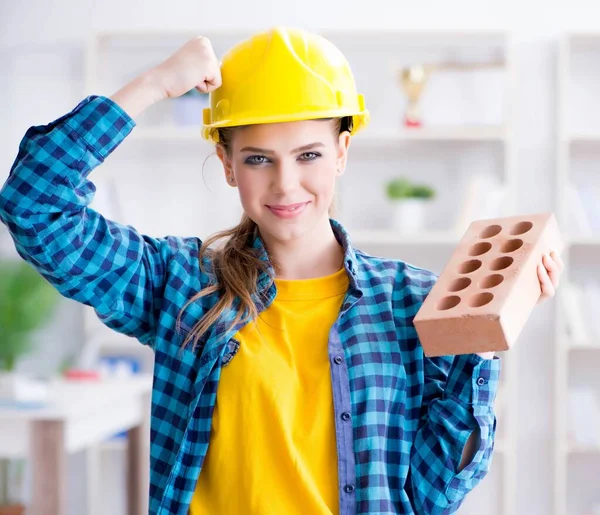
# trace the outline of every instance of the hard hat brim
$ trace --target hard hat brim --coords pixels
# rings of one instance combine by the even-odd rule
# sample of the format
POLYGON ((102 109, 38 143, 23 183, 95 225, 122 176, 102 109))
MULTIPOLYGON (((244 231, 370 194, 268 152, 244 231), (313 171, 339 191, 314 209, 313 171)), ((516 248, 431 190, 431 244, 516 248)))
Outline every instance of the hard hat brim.
POLYGON ((337 110, 315 111, 308 111, 304 113, 284 114, 266 116, 261 115, 242 117, 237 116, 235 119, 224 119, 212 124, 204 124, 202 128, 202 137, 214 143, 218 143, 218 136, 215 129, 230 127, 238 127, 251 125, 292 122, 345 117, 352 116, 353 120, 353 127, 351 133, 353 135, 368 124, 370 116, 368 110, 364 110, 358 113, 355 111, 350 112, 346 109, 335 109, 337 110))

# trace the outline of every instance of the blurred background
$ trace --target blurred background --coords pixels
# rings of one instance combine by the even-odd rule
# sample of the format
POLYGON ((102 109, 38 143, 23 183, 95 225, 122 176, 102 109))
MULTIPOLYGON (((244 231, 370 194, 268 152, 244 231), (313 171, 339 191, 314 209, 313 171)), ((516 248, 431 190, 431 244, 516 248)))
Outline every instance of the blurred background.
MULTIPOLYGON (((340 183, 338 217, 349 229, 355 246, 370 253, 393 257, 440 272, 469 223, 479 218, 554 211, 567 242, 562 256, 567 265, 557 297, 535 309, 515 348, 504 355, 502 386, 498 399, 498 439, 491 472, 465 502, 460 514, 537 515, 600 514, 600 280, 600 101, 600 19, 595 1, 398 1, 292 2, 225 0, 219 2, 74 0, 0 2, 0 179, 5 180, 27 127, 47 123, 68 112, 88 94, 109 96, 140 73, 159 63, 195 34, 209 36, 219 57, 233 44, 259 29, 282 24, 313 30, 332 40, 348 58, 371 115, 371 125, 353 140, 347 172, 340 183)), ((111 434, 124 420, 146 432, 143 409, 150 382, 152 355, 141 344, 105 329, 89 308, 52 295, 14 264, 18 258, 5 227, 0 224, 0 266, 5 277, 13 277, 12 289, 0 289, 0 335, 0 363, 0 494, 0 505, 30 503, 31 485, 33 451, 20 440, 22 424, 31 421, 37 409, 46 409, 43 380, 67 374, 79 388, 65 390, 62 402, 75 424, 64 470, 66 490, 65 513, 79 514, 144 512, 134 499, 144 479, 123 433, 111 434), (119 397, 130 399, 117 409, 115 391, 94 387, 95 378, 121 380, 119 397), (46 299, 36 315, 22 321, 31 298, 46 299), (9 337, 17 319, 28 331, 27 341, 9 337), (82 378, 82 369, 94 369, 96 376, 82 378), (17 439, 30 459, 22 460, 17 439), (132 408, 139 416, 128 420, 132 408)), ((156 237, 168 234, 205 236, 236 223, 241 213, 236 191, 226 186, 216 156, 200 136, 201 113, 207 99, 198 93, 158 103, 137 118, 138 127, 91 177, 98 189, 92 206, 108 217, 156 237)), ((147 446, 147 439, 134 432, 135 445, 147 446)))

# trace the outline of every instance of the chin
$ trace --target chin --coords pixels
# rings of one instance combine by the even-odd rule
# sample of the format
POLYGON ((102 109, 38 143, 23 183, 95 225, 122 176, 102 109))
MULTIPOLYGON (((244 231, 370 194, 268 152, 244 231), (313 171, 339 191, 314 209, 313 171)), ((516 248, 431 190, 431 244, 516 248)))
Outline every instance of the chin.
POLYGON ((293 241, 301 238, 315 229, 318 224, 317 218, 315 218, 314 213, 304 213, 304 215, 296 219, 279 219, 272 215, 268 214, 265 216, 253 218, 256 222, 260 229, 261 233, 268 233, 271 237, 283 242, 288 241, 293 241))
POLYGON ((292 241, 302 237, 311 230, 312 225, 298 220, 294 221, 281 220, 283 221, 270 221, 259 226, 261 230, 265 230, 273 237, 280 241, 292 241))

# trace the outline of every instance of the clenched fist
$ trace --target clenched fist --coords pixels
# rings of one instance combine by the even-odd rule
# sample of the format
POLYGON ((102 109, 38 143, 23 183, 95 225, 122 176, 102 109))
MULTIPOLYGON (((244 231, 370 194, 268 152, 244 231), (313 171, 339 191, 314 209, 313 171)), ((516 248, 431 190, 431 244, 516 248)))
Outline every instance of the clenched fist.
POLYGON ((220 66, 209 39, 199 36, 188 41, 172 55, 152 70, 158 82, 164 89, 165 96, 169 98, 179 97, 194 88, 203 93, 207 93, 219 87, 221 82, 220 66))
POLYGON ((201 92, 206 93, 217 89, 221 84, 220 66, 210 42, 207 38, 199 36, 190 40, 163 62, 140 75, 113 94, 110 98, 122 107, 131 117, 135 117, 151 105, 167 98, 179 97, 194 88, 201 92))

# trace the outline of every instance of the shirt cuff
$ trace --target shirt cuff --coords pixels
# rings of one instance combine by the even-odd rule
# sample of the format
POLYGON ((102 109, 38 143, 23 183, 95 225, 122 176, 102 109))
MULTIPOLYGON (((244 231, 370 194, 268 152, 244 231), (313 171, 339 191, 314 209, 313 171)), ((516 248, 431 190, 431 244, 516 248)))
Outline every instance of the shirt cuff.
POLYGON ((497 392, 502 360, 497 355, 492 359, 486 359, 474 354, 456 355, 448 375, 444 395, 455 399, 464 404, 492 406, 497 392))
POLYGON ((92 152, 102 161, 117 147, 136 125, 135 121, 115 102, 108 97, 91 95, 81 101, 71 112, 67 117, 66 124, 84 140, 92 152))

